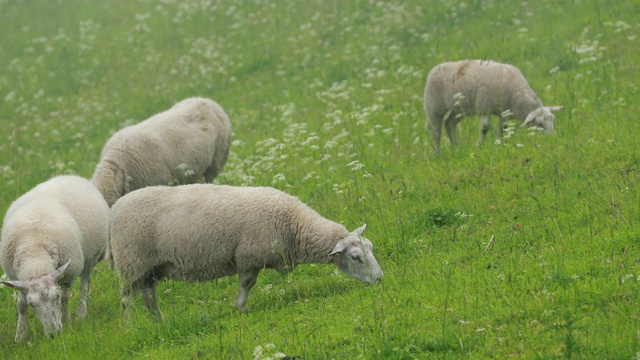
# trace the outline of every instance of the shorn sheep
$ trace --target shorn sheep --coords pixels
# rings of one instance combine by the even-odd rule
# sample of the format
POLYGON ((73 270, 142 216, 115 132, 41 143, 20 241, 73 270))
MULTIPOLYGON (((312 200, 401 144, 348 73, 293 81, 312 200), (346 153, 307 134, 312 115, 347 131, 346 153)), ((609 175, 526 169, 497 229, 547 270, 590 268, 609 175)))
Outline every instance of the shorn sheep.
POLYGON ((296 198, 278 190, 266 187, 237 187, 207 184, 194 184, 175 187, 160 186, 141 189, 122 197, 112 208, 112 222, 110 228, 110 263, 122 280, 121 307, 123 319, 127 319, 131 302, 137 293, 142 292, 144 303, 154 317, 161 319, 162 315, 157 302, 156 283, 163 278, 193 282, 209 280, 238 274, 240 287, 234 306, 240 311, 245 311, 247 297, 261 269, 272 268, 281 273, 292 271, 296 265, 306 263, 333 263, 342 271, 367 284, 375 282, 384 275, 374 256, 372 243, 362 236, 365 226, 350 232, 342 225, 326 219, 296 198))
POLYGON ((121 129, 108 140, 104 147, 92 178, 93 182, 106 199, 110 207, 118 198, 131 191, 148 186, 167 185, 176 180, 182 183, 211 182, 219 173, 226 163, 230 148, 231 126, 229 119, 221 106, 212 100, 204 98, 188 98, 176 104, 171 108, 135 125, 121 129))
POLYGON ((95 265, 104 258, 107 247, 110 210, 101 194, 89 180, 76 176, 58 176, 38 185, 17 199, 8 209, 3 222, 0 244, 0 264, 4 272, 11 280, 1 282, 6 286, 19 290, 17 294, 18 321, 16 335, 16 342, 27 340, 29 331, 26 313, 28 305, 32 306, 44 327, 44 331, 47 336, 53 336, 62 330, 62 323, 70 320, 68 305, 70 287, 76 277, 81 276, 80 295, 76 315, 83 319, 87 313, 87 302, 91 272, 95 265))
POLYGON ((427 77, 424 96, 424 107, 428 119, 427 126, 432 131, 432 143, 436 154, 440 154, 440 144, 441 130, 443 122, 453 148, 458 144, 456 127, 463 117, 472 114, 480 114, 480 136, 478 144, 482 143, 490 126, 490 115, 499 116, 499 131, 502 136, 504 119, 513 118, 523 120, 523 126, 541 126, 548 134, 554 131, 554 116, 552 112, 560 110, 562 106, 545 107, 531 88, 521 72, 514 66, 486 60, 466 60, 456 62, 445 62, 434 67, 427 77))

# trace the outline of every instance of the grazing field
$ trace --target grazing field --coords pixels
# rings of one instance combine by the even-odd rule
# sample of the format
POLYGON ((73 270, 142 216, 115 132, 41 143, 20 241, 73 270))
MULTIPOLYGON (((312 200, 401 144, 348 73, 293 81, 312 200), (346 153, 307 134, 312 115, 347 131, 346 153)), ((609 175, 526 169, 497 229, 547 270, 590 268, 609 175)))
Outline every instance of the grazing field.
MULTIPOLYGON (((302 265, 287 276, 264 270, 248 299, 249 312, 240 315, 233 306, 238 287, 236 276, 198 284, 167 281, 158 286, 165 322, 153 322, 139 298, 133 320, 124 326, 119 319, 119 279, 104 261, 94 270, 88 318, 68 325, 60 337, 48 339, 30 309, 31 341, 14 345, 17 310, 12 289, 0 288, 0 344, 2 357, 22 359, 265 359, 286 356, 308 359, 545 358, 636 359, 640 354, 640 100, 640 7, 634 1, 524 1, 484 0, 456 1, 230 0, 94 1, 0 0, 0 217, 18 196, 57 173, 91 176, 104 142, 119 128, 141 121, 189 96, 208 96, 223 105, 231 120, 233 131, 230 159, 215 184, 272 186, 294 195, 326 217, 352 230, 365 223, 385 278, 369 287, 327 265, 302 265), (483 147, 475 147, 480 125, 477 117, 466 118, 459 126, 460 145, 454 152, 444 137, 441 158, 433 155, 421 100, 428 71, 439 62, 471 58, 490 59, 517 65, 545 105, 565 105, 556 120, 554 136, 509 123, 504 138, 497 140, 497 118, 483 147)), ((76 306, 79 285, 75 284, 70 305, 76 306)))

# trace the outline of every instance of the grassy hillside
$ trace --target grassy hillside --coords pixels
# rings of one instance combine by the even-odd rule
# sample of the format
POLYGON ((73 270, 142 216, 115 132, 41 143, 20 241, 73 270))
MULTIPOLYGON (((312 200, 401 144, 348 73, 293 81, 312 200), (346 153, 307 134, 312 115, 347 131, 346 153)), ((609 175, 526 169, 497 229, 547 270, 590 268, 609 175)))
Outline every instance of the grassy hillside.
MULTIPOLYGON (((365 223, 386 278, 380 283, 368 287, 329 266, 303 265, 287 276, 264 270, 250 296, 246 315, 232 308, 238 286, 236 277, 195 284, 165 281, 158 290, 166 321, 151 322, 140 299, 136 304, 138 314, 128 326, 119 321, 119 278, 102 262, 94 273, 88 320, 74 322, 56 339, 45 339, 41 326, 30 310, 31 340, 26 344, 13 344, 17 315, 11 289, 0 289, 0 342, 3 357, 24 359, 101 358, 265 359, 279 352, 305 359, 546 358, 635 358, 640 351, 640 226, 640 156, 639 151, 640 7, 632 1, 448 1, 236 0, 90 1, 0 0, 0 217, 15 198, 55 174, 73 173, 90 178, 105 140, 119 128, 142 120, 189 96, 207 96, 219 102, 229 114, 234 131, 230 159, 216 184, 274 186, 298 197, 323 215, 353 229, 365 223), (461 146, 453 152, 445 139, 441 158, 433 156, 422 106, 424 82, 429 69, 441 61, 483 57, 517 65, 546 105, 565 105, 556 120, 556 135, 548 136, 511 124, 507 137, 495 142, 497 119, 483 147, 475 147, 480 122, 474 116, 459 124, 461 146)), ((75 306, 79 292, 76 283, 71 304, 75 306)))

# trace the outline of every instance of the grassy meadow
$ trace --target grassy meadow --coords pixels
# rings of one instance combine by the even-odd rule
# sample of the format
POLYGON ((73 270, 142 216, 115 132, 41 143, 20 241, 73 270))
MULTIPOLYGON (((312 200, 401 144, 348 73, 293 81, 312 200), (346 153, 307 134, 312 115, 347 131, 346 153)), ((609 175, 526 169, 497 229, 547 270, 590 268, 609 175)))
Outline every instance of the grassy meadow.
MULTIPOLYGON (((119 280, 103 261, 94 272, 87 320, 72 322, 58 338, 48 340, 30 308, 30 342, 15 345, 16 308, 13 290, 0 288, 0 357, 11 359, 266 359, 286 356, 302 359, 563 358, 632 359, 640 358, 640 95, 640 5, 632 1, 376 0, 170 0, 102 1, 80 0, 0 0, 0 217, 15 198, 57 173, 91 176, 104 142, 119 128, 141 121, 191 95, 211 97, 224 107, 232 122, 233 142, 228 163, 214 183, 276 187, 300 198, 320 213, 352 230, 364 223, 386 278, 369 287, 327 265, 302 265, 287 276, 264 270, 248 298, 249 313, 240 314, 232 307, 238 288, 236 276, 203 283, 162 282, 158 291, 165 322, 152 322, 138 297, 135 318, 126 326, 119 319, 119 280), (481 57, 517 65, 545 104, 566 106, 557 116, 554 135, 548 136, 511 122, 504 138, 496 141, 497 118, 483 146, 476 147, 480 120, 471 116, 459 125, 460 146, 453 152, 444 136, 441 157, 433 156, 421 98, 427 72, 439 62, 481 57)), ((73 310, 79 294, 76 282, 70 302, 73 310)))

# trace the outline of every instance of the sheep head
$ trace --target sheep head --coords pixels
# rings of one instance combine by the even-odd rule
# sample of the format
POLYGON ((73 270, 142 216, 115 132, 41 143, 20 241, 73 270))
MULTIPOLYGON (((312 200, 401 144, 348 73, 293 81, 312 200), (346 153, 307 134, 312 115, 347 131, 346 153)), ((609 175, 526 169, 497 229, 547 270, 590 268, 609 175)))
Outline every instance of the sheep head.
POLYGON ((553 112, 563 109, 563 106, 552 106, 550 107, 540 107, 528 114, 522 126, 538 126, 543 128, 546 133, 554 133, 554 123, 555 117, 553 112))
POLYGON ((378 263, 373 254, 373 244, 367 239, 361 236, 366 227, 366 224, 352 232, 347 236, 339 241, 328 255, 333 259, 334 264, 343 272, 367 284, 372 284, 383 277, 383 273, 378 263))
POLYGON ((43 325, 45 334, 51 338, 62 331, 62 302, 63 292, 57 283, 62 277, 70 261, 60 267, 51 274, 37 278, 24 281, 1 281, 5 286, 14 288, 20 291, 18 302, 25 300, 27 304, 33 307, 37 317, 43 325))

